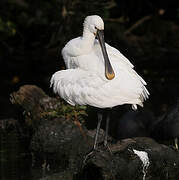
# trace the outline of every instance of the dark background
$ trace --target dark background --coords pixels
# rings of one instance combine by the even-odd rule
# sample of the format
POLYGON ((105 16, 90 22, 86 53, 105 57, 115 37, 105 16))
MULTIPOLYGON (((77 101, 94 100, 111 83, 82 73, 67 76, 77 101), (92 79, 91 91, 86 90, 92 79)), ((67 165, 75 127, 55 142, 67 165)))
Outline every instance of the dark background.
POLYGON ((52 91, 49 87, 49 81, 52 74, 56 71, 64 68, 64 64, 61 55, 60 51, 67 41, 82 34, 82 26, 84 18, 88 15, 96 14, 101 16, 104 20, 105 24, 105 38, 106 42, 120 50, 134 64, 137 71, 148 83, 148 88, 151 94, 150 98, 144 106, 154 112, 157 117, 168 109, 171 105, 175 103, 178 97, 179 83, 179 73, 178 69, 179 53, 179 1, 175 0, 158 1, 154 0, 107 0, 90 0, 86 1, 80 0, 51 0, 53 1, 43 0, 34 1, 28 0, 0 0, 0 79, 1 83, 0 90, 0 118, 7 118, 16 116, 17 112, 15 108, 9 101, 10 93, 19 89, 20 86, 26 84, 34 84, 42 88, 48 95, 53 95, 52 91))

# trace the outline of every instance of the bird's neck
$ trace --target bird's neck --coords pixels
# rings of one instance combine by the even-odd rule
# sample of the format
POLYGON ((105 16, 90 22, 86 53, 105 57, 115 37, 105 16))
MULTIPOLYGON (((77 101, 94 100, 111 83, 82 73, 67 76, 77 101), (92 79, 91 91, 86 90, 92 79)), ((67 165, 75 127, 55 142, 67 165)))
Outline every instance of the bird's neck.
POLYGON ((83 41, 87 47, 87 44, 90 49, 94 44, 95 36, 95 35, 88 30, 89 29, 84 28, 82 37, 83 41))

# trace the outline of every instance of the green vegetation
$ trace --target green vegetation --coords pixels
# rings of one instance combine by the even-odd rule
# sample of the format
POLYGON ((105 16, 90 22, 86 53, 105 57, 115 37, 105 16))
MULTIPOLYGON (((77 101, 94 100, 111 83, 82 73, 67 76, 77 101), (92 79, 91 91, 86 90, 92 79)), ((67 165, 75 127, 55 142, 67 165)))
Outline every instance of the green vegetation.
POLYGON ((66 102, 62 100, 61 103, 60 107, 58 107, 58 108, 54 110, 50 110, 42 114, 40 114, 44 117, 54 117, 52 118, 56 117, 60 117, 63 118, 67 120, 79 121, 80 123, 84 123, 84 117, 87 116, 86 108, 87 108, 86 106, 82 106, 76 105, 78 106, 72 106, 67 103, 66 102))

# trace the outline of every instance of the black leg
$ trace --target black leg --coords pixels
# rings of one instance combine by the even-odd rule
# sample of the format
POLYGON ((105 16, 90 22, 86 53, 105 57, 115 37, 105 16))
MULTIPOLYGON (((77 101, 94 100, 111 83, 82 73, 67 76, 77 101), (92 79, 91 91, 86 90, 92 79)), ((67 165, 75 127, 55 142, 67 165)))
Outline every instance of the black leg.
POLYGON ((106 125, 105 133, 104 142, 104 146, 107 146, 108 137, 109 123, 110 119, 111 109, 108 109, 107 112, 106 125))
MULTIPOLYGON (((96 149, 97 151, 97 145, 98 137, 99 133, 102 120, 103 116, 102 110, 99 110, 98 113, 98 122, 96 130, 95 138, 94 141, 93 150, 88 153, 85 157, 83 163, 84 164, 85 164, 87 159, 93 154, 96 149)), ((106 126, 104 141, 104 146, 106 146, 110 152, 111 152, 111 151, 107 144, 108 133, 109 125, 111 110, 112 109, 108 109, 107 113, 106 126)))
POLYGON ((102 119, 102 112, 98 112, 98 122, 96 132, 94 144, 93 149, 96 150, 97 146, 97 141, 100 128, 102 119))
POLYGON ((97 144, 98 136, 100 129, 102 118, 102 113, 100 110, 98 113, 98 122, 95 136, 94 145, 93 146, 93 150, 88 153, 85 157, 83 161, 83 164, 85 164, 87 159, 93 154, 96 149, 97 151, 97 144))

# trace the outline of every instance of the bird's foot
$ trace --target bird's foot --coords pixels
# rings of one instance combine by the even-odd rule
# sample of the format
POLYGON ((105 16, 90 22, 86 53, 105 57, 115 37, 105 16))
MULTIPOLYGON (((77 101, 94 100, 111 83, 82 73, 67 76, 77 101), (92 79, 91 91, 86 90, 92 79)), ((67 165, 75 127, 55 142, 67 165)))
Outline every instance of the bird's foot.
POLYGON ((90 157, 93 153, 93 150, 91 151, 87 154, 85 156, 83 162, 84 165, 86 162, 90 157))
POLYGON ((110 148, 107 143, 104 143, 104 147, 108 150, 106 151, 109 151, 111 155, 112 153, 112 152, 110 148))
MULTIPOLYGON (((99 152, 103 152, 104 150, 100 145, 100 149, 99 146, 94 146, 96 147, 92 147, 94 148, 88 152, 84 157, 83 164, 85 164, 86 163, 88 159, 93 158, 91 157, 95 155, 95 153, 99 152)), ((109 147, 108 146, 104 146, 110 151, 111 152, 109 147)))
POLYGON ((95 154, 93 153, 100 151, 95 148, 94 150, 94 148, 84 156, 83 164, 86 164, 87 160, 93 155, 95 154))
POLYGON ((99 142, 98 146, 93 147, 93 149, 88 152, 84 157, 83 164, 86 164, 87 160, 93 156, 96 152, 102 152, 107 151, 112 155, 113 154, 108 144, 108 142, 107 144, 105 140, 103 143, 103 146, 101 143, 101 146, 99 142))

